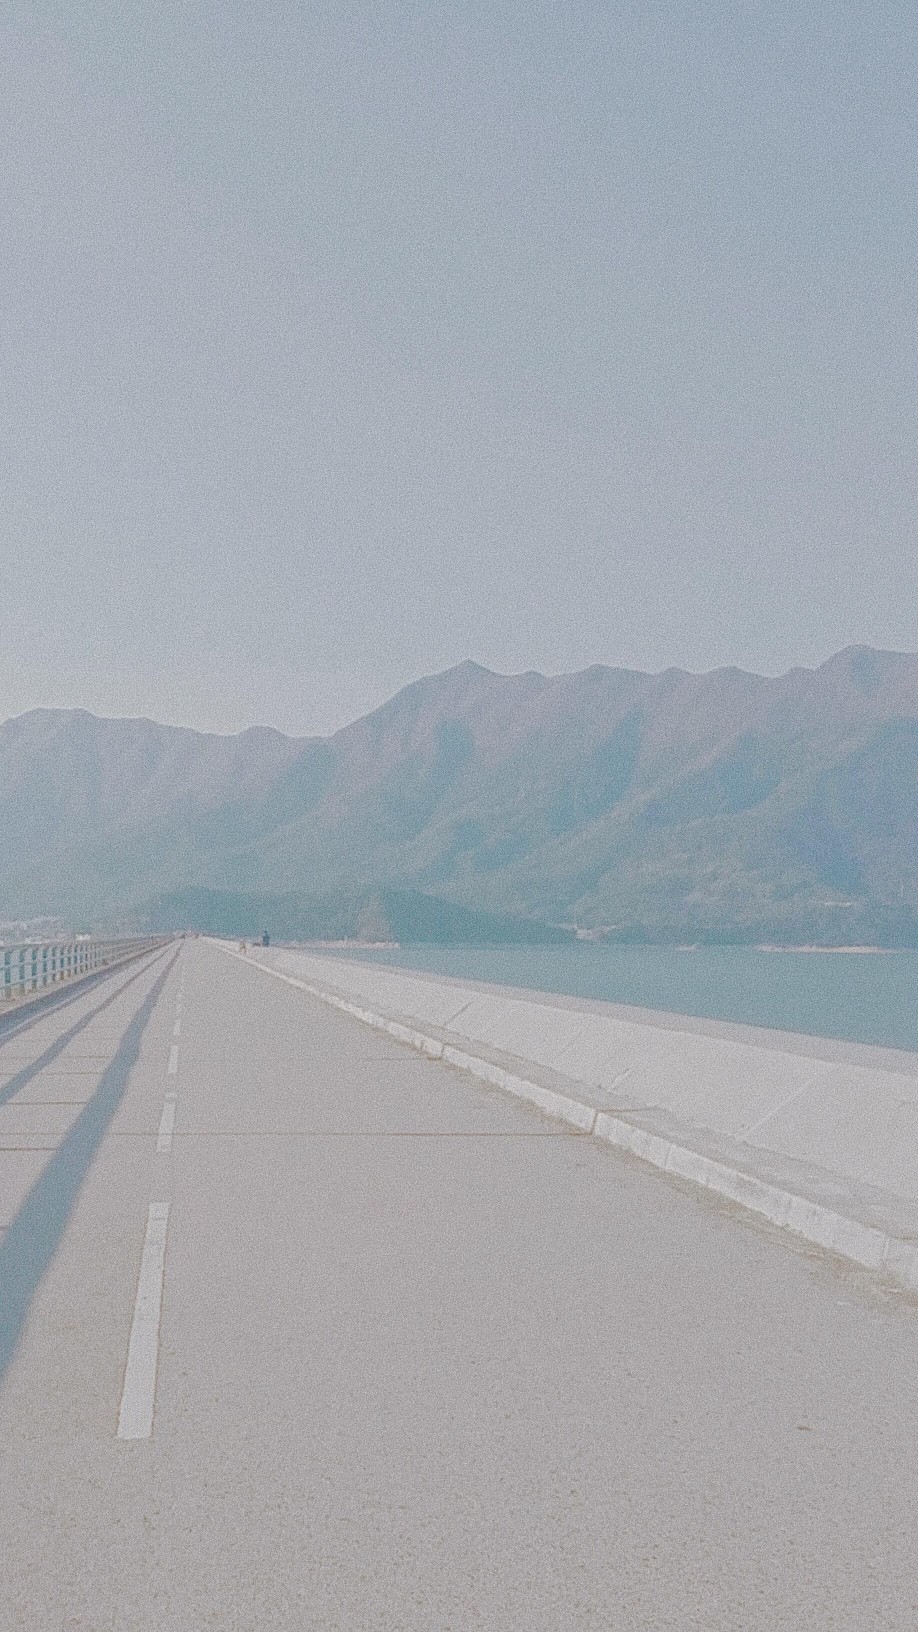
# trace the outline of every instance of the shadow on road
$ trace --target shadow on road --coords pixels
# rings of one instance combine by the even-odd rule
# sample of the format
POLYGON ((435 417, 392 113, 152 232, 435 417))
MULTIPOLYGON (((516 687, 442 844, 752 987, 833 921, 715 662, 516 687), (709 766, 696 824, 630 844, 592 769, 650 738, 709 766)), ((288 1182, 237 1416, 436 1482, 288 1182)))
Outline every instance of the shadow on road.
MULTIPOLYGON (((138 1057, 142 1036, 178 955, 177 951, 126 1029, 113 1059, 103 1073, 97 1089, 42 1172, 8 1230, 0 1248, 0 1381, 5 1375, 18 1344, 35 1291, 58 1246, 83 1181, 125 1091, 129 1077, 138 1057)), ((97 1013, 126 989, 122 987, 93 1013, 97 1013)))

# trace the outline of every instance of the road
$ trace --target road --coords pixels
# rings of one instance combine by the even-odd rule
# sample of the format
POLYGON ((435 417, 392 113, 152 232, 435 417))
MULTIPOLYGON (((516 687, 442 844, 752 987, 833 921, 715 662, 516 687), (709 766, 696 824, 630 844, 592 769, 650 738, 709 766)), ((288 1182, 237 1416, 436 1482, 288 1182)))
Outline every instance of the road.
POLYGON ((167 948, 0 1033, 0 1628, 47 1632, 378 1632, 570 1631, 673 1632, 915 1632, 918 1605, 918 1311, 826 1258, 807 1254, 507 1097, 408 1050, 201 940, 167 948))

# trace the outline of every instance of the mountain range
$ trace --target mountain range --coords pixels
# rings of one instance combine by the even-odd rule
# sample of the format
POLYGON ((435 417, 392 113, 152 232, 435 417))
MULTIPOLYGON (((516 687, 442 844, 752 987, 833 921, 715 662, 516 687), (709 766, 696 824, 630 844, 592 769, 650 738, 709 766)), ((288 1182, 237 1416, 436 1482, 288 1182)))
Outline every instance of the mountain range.
POLYGON ((82 710, 36 710, 0 724, 0 919, 54 913, 84 923, 176 924, 241 932, 271 915, 284 935, 510 939, 559 935, 562 926, 618 938, 832 944, 918 945, 918 656, 854 646, 816 667, 769 678, 732 668, 696 675, 674 668, 658 674, 596 666, 568 676, 500 675, 470 662, 411 684, 374 712, 327 738, 296 739, 263 727, 226 737, 140 720, 98 718, 82 710))

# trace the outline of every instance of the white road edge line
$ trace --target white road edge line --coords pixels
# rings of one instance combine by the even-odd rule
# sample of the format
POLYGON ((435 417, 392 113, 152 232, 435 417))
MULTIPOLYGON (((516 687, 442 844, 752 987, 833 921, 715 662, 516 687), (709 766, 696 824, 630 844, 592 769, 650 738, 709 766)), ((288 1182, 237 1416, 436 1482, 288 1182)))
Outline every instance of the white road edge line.
POLYGON ((153 1422, 169 1203, 150 1203, 128 1350, 124 1384, 119 1414, 117 1436, 122 1439, 145 1439, 151 1437, 153 1422))
POLYGON ((169 1096, 164 1105, 157 1136, 157 1152, 166 1152, 171 1151, 176 1111, 176 1105, 175 1096, 169 1096))
POLYGON ((181 1031, 181 1015, 177 1013, 173 1031, 173 1038, 177 1039, 180 1035, 181 1031))
POLYGON ((176 1075, 178 1070, 179 1049, 177 1043, 172 1043, 170 1050, 167 1072, 168 1075, 176 1075))

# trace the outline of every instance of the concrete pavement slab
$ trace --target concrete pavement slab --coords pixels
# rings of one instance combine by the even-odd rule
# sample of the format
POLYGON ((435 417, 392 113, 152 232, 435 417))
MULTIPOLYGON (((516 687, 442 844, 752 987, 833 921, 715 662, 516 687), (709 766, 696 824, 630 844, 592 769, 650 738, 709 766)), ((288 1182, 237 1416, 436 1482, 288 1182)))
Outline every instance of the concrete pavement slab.
POLYGON ((732 1210, 704 1204, 591 1139, 549 1135, 541 1113, 427 1059, 406 1072, 392 1042, 195 942, 189 946, 174 1141, 167 1157, 154 1151, 174 1015, 175 972, 157 997, 120 1103, 83 1182, 0 1393, 2 1458, 0 1625, 85 1632, 393 1632, 583 1632, 838 1632, 915 1632, 918 1591, 913 1539, 918 1520, 918 1344, 915 1312, 829 1258, 784 1250, 732 1210), (150 1201, 167 1187, 170 1206, 152 1438, 121 1442, 115 1432, 150 1201), (152 1129, 148 1137, 116 1137, 117 1120, 152 1129))

